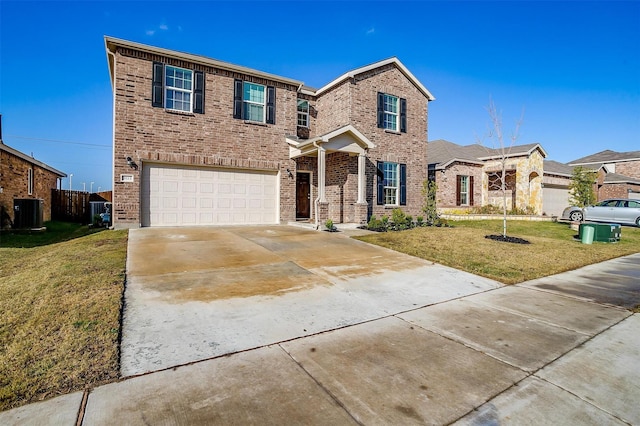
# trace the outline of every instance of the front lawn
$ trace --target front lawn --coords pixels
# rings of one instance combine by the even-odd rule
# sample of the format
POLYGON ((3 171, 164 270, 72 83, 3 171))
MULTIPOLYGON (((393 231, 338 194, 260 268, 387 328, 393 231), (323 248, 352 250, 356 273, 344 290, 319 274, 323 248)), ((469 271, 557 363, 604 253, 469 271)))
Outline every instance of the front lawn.
POLYGON ((47 223, 47 232, 29 235, 20 233, 0 235, 0 310, 2 317, 0 324, 0 410, 83 389, 87 386, 115 380, 119 374, 118 342, 120 327, 120 313, 124 280, 127 231, 92 230, 75 224, 47 223))
POLYGON ((398 232, 379 233, 358 237, 358 239, 458 269, 493 279, 506 284, 513 284, 578 268, 587 265, 622 256, 640 252, 640 229, 626 226, 622 227, 621 241, 617 243, 605 243, 595 242, 590 245, 582 244, 575 238, 577 231, 571 230, 568 224, 551 222, 508 221, 507 235, 524 238, 532 244, 514 244, 486 239, 485 234, 502 234, 502 220, 488 220, 486 221, 461 221, 451 222, 452 228, 427 227, 398 232))

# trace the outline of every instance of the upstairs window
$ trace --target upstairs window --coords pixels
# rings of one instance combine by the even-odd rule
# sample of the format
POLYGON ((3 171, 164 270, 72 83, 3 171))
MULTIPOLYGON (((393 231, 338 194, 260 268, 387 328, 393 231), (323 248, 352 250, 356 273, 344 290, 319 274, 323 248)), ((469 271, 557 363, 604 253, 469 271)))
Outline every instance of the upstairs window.
POLYGON ((252 83, 244 82, 243 87, 243 115, 245 120, 261 122, 265 122, 265 86, 252 83))
POLYGON ((234 89, 234 107, 233 114, 234 118, 260 123, 275 124, 275 86, 267 86, 246 81, 239 80, 235 80, 234 89))
POLYGON ((377 192, 377 204, 382 205, 394 206, 401 205, 406 205, 406 165, 392 162, 377 162, 378 173, 377 192))
POLYGON ((28 170, 28 177, 27 175, 28 181, 28 195, 32 195, 33 193, 34 184, 33 173, 33 168, 30 167, 28 170))
POLYGON ((168 110, 192 113, 204 113, 204 100, 205 86, 204 72, 185 69, 163 64, 159 62, 153 62, 153 69, 152 98, 152 106, 164 108, 168 110))
POLYGON ((175 110, 191 112, 192 94, 192 89, 193 71, 182 69, 171 66, 166 66, 165 71, 165 108, 175 110))
POLYGON ((297 125, 303 127, 309 127, 309 103, 307 100, 297 99, 297 125))
POLYGON ((384 94, 383 97, 383 128, 388 129, 394 131, 398 131, 398 122, 399 124, 398 116, 399 110, 398 103, 399 99, 395 96, 384 94))
POLYGON ((377 110, 377 127, 394 132, 399 132, 406 133, 406 99, 400 98, 396 96, 380 92, 378 93, 377 110))

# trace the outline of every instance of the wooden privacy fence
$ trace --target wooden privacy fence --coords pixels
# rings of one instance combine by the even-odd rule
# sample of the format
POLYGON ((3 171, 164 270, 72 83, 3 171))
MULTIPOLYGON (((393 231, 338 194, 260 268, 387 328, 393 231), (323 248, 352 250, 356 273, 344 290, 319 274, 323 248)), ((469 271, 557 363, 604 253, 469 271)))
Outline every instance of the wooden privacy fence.
POLYGON ((52 195, 51 208, 52 220, 81 223, 91 223, 90 210, 90 193, 82 191, 64 190, 52 189, 52 195))

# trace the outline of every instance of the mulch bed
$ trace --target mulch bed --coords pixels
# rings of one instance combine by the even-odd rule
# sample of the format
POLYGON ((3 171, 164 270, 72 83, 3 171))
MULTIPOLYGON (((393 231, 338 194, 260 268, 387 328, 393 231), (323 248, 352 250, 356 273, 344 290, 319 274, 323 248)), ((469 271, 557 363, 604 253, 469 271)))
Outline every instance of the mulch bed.
POLYGON ((520 244, 529 244, 531 243, 527 240, 520 238, 516 237, 512 237, 500 235, 486 235, 485 238, 493 240, 502 242, 506 242, 520 244))

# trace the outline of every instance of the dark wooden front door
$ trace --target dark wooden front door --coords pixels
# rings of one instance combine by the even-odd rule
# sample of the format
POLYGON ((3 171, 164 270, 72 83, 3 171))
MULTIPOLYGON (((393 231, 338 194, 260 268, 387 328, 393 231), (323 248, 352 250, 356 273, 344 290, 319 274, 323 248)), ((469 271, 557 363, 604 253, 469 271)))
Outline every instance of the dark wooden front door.
POLYGON ((306 219, 310 218, 310 173, 296 173, 296 219, 306 219))

